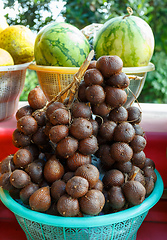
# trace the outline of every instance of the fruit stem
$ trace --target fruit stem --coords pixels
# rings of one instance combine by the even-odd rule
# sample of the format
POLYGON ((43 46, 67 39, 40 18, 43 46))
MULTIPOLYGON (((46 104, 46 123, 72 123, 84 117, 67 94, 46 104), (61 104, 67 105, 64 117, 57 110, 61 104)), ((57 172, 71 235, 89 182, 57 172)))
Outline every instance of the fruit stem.
POLYGON ((135 171, 134 172, 130 180, 130 181, 134 181, 135 178, 140 169, 139 168, 135 171))
POLYGON ((133 13, 133 11, 131 7, 127 7, 127 12, 129 13, 122 18, 125 19, 127 17, 131 16, 133 13))
POLYGON ((69 90, 68 98, 68 102, 67 106, 70 107, 78 93, 78 90, 80 82, 91 61, 94 55, 94 50, 91 50, 91 51, 88 55, 84 62, 83 63, 80 67, 77 73, 75 74, 74 75, 74 83, 70 89, 69 90))

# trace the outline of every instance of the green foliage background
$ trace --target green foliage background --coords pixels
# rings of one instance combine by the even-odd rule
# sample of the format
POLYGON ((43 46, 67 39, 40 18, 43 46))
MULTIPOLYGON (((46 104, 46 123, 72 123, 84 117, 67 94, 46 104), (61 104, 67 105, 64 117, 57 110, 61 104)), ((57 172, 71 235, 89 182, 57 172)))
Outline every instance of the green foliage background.
MULTIPOLYGON (((113 1, 99 0, 66 0, 64 7, 60 13, 64 18, 65 21, 74 25, 80 29, 92 23, 103 23, 109 19, 117 16, 126 15, 126 9, 129 5, 133 9, 134 15, 141 17, 150 25, 153 31, 155 39, 155 50, 151 62, 153 62, 155 66, 155 71, 148 73, 144 87, 142 92, 138 99, 141 102, 167 103, 167 26, 167 0, 117 0, 113 1)), ((15 2, 18 2, 18 12, 16 17, 14 20, 8 13, 6 16, 9 24, 21 24, 27 26, 37 33, 41 28, 52 21, 56 21, 50 8, 50 2, 62 2, 62 0, 16 0, 18 1, 10 0, 3 0, 4 4, 4 7, 8 7, 12 9, 15 2), (40 10, 49 12, 49 15, 43 20, 40 10)), ((29 70, 26 77, 25 86, 21 96, 19 100, 27 100, 28 92, 38 84, 36 73, 33 71, 29 70)))

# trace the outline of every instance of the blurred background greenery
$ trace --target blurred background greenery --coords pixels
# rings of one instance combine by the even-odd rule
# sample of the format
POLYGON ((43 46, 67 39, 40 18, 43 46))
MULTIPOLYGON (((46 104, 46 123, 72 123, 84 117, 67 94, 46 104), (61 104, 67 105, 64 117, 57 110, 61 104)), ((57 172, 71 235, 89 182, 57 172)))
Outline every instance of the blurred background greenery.
MULTIPOLYGON (((151 61, 155 66, 155 71, 148 73, 144 87, 138 99, 139 102, 156 103, 167 103, 167 26, 167 0, 119 0, 111 1, 101 0, 65 0, 67 1, 59 0, 2 0, 4 8, 6 11, 5 16, 10 25, 21 24, 28 27, 36 33, 44 26, 49 23, 55 21, 65 21, 72 24, 80 29, 92 23, 105 23, 108 19, 126 14, 126 9, 129 5, 133 10, 133 14, 142 18, 150 25, 153 31, 155 39, 155 49, 151 61)), ((36 73, 34 71, 28 70, 27 72, 25 84, 20 100, 27 100, 28 92, 38 84, 36 73)))

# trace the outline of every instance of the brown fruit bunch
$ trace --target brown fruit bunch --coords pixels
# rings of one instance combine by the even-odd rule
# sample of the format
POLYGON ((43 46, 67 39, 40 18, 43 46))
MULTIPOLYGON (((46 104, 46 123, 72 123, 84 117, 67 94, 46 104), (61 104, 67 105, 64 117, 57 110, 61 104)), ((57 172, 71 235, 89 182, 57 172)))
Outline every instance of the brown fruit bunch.
POLYGON ((66 164, 67 162, 67 165, 71 171, 76 171, 78 167, 79 167, 85 164, 90 164, 91 162, 91 156, 89 155, 83 155, 83 154, 79 152, 75 152, 73 155, 68 158, 66 164))
POLYGON ((17 169, 13 171, 10 176, 10 183, 16 188, 21 188, 19 189, 23 188, 31 182, 31 179, 29 175, 24 171, 20 169, 17 169))
POLYGON ((32 107, 34 110, 41 109, 46 105, 47 101, 47 100, 43 92, 39 86, 37 86, 29 92, 28 97, 28 102, 31 108, 32 107))
POLYGON ((89 188, 93 188, 96 184, 99 178, 99 170, 94 165, 90 164, 85 164, 77 168, 77 170, 75 172, 75 176, 80 176, 86 179, 87 179, 87 180, 89 183, 89 188))
POLYGON ((66 186, 66 192, 71 196, 74 198, 79 198, 83 196, 88 192, 89 184, 88 180, 82 177, 78 176, 75 176, 73 177, 67 181, 66 186))
POLYGON ((86 98, 88 102, 89 100, 89 102, 94 105, 97 104, 103 103, 105 100, 105 93, 103 87, 99 85, 90 85, 92 86, 88 86, 85 91, 86 98))
POLYGON ((78 199, 73 198, 70 196, 66 194, 64 195, 62 195, 59 199, 57 203, 57 209, 60 215, 68 217, 73 217, 78 215, 80 211, 80 209, 78 199))
POLYGON ((79 199, 79 202, 81 210, 84 214, 91 215, 98 215, 102 210, 104 206, 105 202, 105 198, 102 192, 98 190, 94 189, 90 189, 85 195, 79 199))
POLYGON ((71 114, 73 118, 85 118, 90 119, 92 114, 91 108, 86 104, 82 102, 74 102, 72 105, 71 110, 71 114))
POLYGON ((77 151, 78 147, 78 140, 72 137, 68 136, 67 137, 63 139, 59 142, 58 143, 56 148, 56 152, 58 155, 59 156, 62 158, 69 158, 67 157, 71 156, 77 151))
POLYGON ((27 165, 33 161, 33 157, 30 151, 26 149, 20 149, 14 154, 13 159, 13 161, 16 167, 20 168, 23 167, 27 166, 27 165))
POLYGON ((105 92, 105 97, 106 95, 105 99, 106 103, 112 108, 117 108, 123 105, 124 105, 127 100, 127 96, 126 92, 122 89, 109 86, 106 86, 104 90, 105 92))
POLYGON ((132 180, 127 182, 126 182, 123 187, 123 192, 128 203, 132 205, 136 205, 140 204, 144 201, 146 193, 146 189, 145 188, 141 183, 137 181, 132 180))
POLYGON ((123 185, 124 181, 124 176, 122 172, 116 169, 112 169, 108 171, 104 174, 104 176, 102 180, 104 185, 104 186, 106 189, 110 189, 113 186, 117 186, 121 187, 123 185))
POLYGON ((97 85, 102 85, 104 80, 103 76, 99 70, 95 68, 91 68, 93 69, 89 69, 85 72, 84 77, 84 79, 86 86, 97 85))
POLYGON ((96 63, 96 67, 102 74, 105 78, 109 78, 110 77, 114 74, 116 74, 122 71, 123 63, 123 62, 120 57, 116 56, 102 56, 100 57, 99 57, 96 63))
POLYGON ((50 188, 48 187, 42 187, 37 190, 30 196, 29 200, 29 204, 32 210, 35 211, 41 212, 45 212, 50 208, 51 204, 50 188))
POLYGON ((18 120, 17 123, 17 127, 19 131, 26 135, 30 135, 35 133, 37 131, 38 127, 37 121, 31 116, 24 116, 18 120))
POLYGON ((64 174, 64 168, 60 161, 57 159, 55 155, 53 155, 46 163, 44 167, 44 176, 47 182, 52 183, 57 180, 60 179, 61 179, 64 174))
POLYGON ((93 128, 91 122, 84 118, 74 118, 72 123, 70 127, 70 134, 74 137, 79 140, 87 138, 91 136, 93 132, 93 128))

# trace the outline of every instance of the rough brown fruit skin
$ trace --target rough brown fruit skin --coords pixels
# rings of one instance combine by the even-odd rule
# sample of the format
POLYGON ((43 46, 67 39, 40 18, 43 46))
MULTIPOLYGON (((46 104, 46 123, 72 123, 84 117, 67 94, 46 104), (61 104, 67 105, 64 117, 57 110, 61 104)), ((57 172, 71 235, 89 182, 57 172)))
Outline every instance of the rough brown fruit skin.
POLYGON ((145 162, 146 156, 144 152, 145 151, 141 151, 139 152, 134 152, 133 155, 132 160, 131 160, 133 165, 134 165, 140 168, 141 169, 143 169, 145 165, 145 162))
POLYGON ((33 182, 37 184, 41 183, 43 179, 43 169, 45 162, 45 161, 40 160, 36 160, 31 163, 29 164, 28 165, 25 169, 26 172, 30 175, 32 182, 33 182))
POLYGON ((28 102, 31 107, 35 110, 37 109, 41 109, 46 105, 47 101, 47 100, 43 92, 39 86, 37 86, 29 92, 28 97, 28 102))
POLYGON ((145 177, 145 182, 146 196, 149 196, 153 190, 154 188, 154 181, 152 177, 145 177))
POLYGON ((115 162, 115 161, 112 157, 110 153, 110 145, 108 144, 101 144, 99 147, 99 149, 97 153, 97 155, 100 159, 102 166, 104 165, 105 168, 110 168, 115 162))
POLYGON ((91 156, 89 155, 84 155, 78 152, 75 152, 74 154, 67 159, 67 165, 71 171, 76 171, 78 167, 83 166, 81 165, 85 164, 91 163, 91 156))
POLYGON ((23 203, 27 204, 29 203, 29 199, 32 194, 37 190, 39 189, 39 186, 38 185, 34 183, 31 183, 29 184, 25 187, 21 189, 20 194, 20 198, 23 202, 23 203))
POLYGON ((67 181, 66 188, 66 192, 71 196, 74 198, 78 198, 84 196, 87 192, 89 187, 89 183, 88 180, 82 177, 78 176, 75 176, 73 177, 67 181))
POLYGON ((109 203, 112 208, 112 209, 117 210, 121 210, 124 206, 126 202, 124 195, 122 191, 122 188, 118 186, 113 186, 113 188, 112 186, 108 192, 108 197, 109 203))
POLYGON ((63 158, 68 158, 68 157, 73 155, 76 151, 78 148, 78 140, 69 136, 63 139, 59 142, 58 142, 57 146, 56 151, 59 156, 63 158))
POLYGON ((27 106, 24 106, 18 109, 15 116, 17 121, 18 120, 21 118, 21 117, 29 115, 30 117, 33 112, 33 110, 29 105, 25 105, 27 106))
POLYGON ((95 215, 99 214, 102 210, 104 206, 105 202, 105 198, 102 192, 98 190, 94 189, 90 189, 83 197, 82 196, 79 200, 81 210, 84 214, 91 215, 95 215))
POLYGON ((38 126, 45 126, 47 121, 46 112, 44 111, 35 111, 32 115, 37 122, 38 126))
POLYGON ((37 130, 38 129, 38 125, 36 120, 31 116, 24 116, 17 121, 17 126, 18 130, 22 132, 23 134, 28 135, 34 134, 37 130))
POLYGON ((131 181, 126 182, 123 187, 123 192, 127 201, 132 205, 137 205, 143 202, 145 198, 146 193, 146 189, 144 187, 140 182, 131 180, 131 181))
POLYGON ((133 155, 133 151, 131 147, 126 143, 120 142, 116 142, 112 144, 110 149, 110 153, 114 160, 120 162, 127 162, 131 160, 133 155))
POLYGON ((112 121, 108 121, 103 123, 102 123, 99 129, 99 132, 100 136, 108 141, 112 141, 114 137, 114 133, 117 126, 118 125, 114 122, 112 121))
POLYGON ((102 192, 103 192, 103 182, 99 179, 93 188, 94 189, 98 190, 102 192))
POLYGON ((61 196, 57 203, 57 209, 60 215, 67 217, 73 217, 79 214, 80 209, 78 199, 73 198, 70 196, 66 194, 61 196))
POLYGON ((86 86, 95 85, 102 85, 104 80, 102 75, 100 71, 98 69, 94 68, 86 70, 85 74, 84 75, 84 80, 86 84, 86 86))
POLYGON ((143 168, 143 170, 145 177, 151 177, 155 183, 157 180, 157 176, 153 168, 149 166, 147 166, 143 168))
POLYGON ((6 173, 7 172, 14 171, 15 167, 13 161, 13 156, 15 155, 11 154, 9 155, 0 162, 0 174, 6 173))
POLYGON ((63 103, 59 102, 54 102, 50 104, 47 106, 46 113, 46 115, 49 119, 49 117, 56 109, 63 108, 65 107, 63 103))
POLYGON ((85 164, 83 165, 78 168, 77 169, 75 172, 75 176, 80 176, 87 179, 89 183, 89 188, 90 188, 94 187, 97 182, 99 178, 99 171, 94 165, 90 164, 85 164))
POLYGON ((66 187, 66 183, 64 181, 60 180, 56 180, 56 181, 52 183, 51 188, 51 194, 52 198, 56 201, 58 201, 60 197, 66 193, 65 189, 66 187))
POLYGON ((75 118, 80 118, 78 117, 90 119, 91 117, 92 112, 90 107, 84 103, 82 102, 76 102, 75 104, 74 102, 71 108, 71 113, 74 119, 75 118))
POLYGON ((14 164, 18 167, 24 167, 33 161, 33 159, 32 155, 29 150, 25 149, 20 149, 14 154, 13 159, 14 164))
POLYGON ((105 89, 105 93, 106 97, 105 100, 108 105, 112 108, 117 108, 123 105, 127 100, 127 95, 125 91, 123 89, 111 87, 110 86, 106 86, 105 89))
POLYGON ((46 162, 44 169, 44 176, 47 182, 52 183, 57 180, 62 178, 61 177, 64 175, 64 169, 63 165, 59 162, 59 159, 58 161, 54 155, 46 162))
POLYGON ((65 125, 69 123, 71 118, 70 115, 69 111, 65 110, 67 109, 60 108, 58 109, 57 109, 49 116, 50 122, 54 125, 62 124, 62 125, 64 124, 65 125))
POLYGON ((68 136, 69 130, 67 126, 65 125, 58 125, 54 126, 50 129, 49 134, 49 138, 53 143, 57 143, 64 138, 68 136))
POLYGON ((119 186, 119 187, 123 185, 124 181, 124 176, 122 172, 116 169, 112 169, 112 170, 107 171, 104 176, 102 180, 105 188, 108 189, 112 187, 113 186, 119 186))
POLYGON ((128 143, 132 141, 135 136, 135 131, 132 125, 133 124, 131 124, 127 122, 123 122, 118 125, 117 126, 114 131, 114 140, 117 142, 124 142, 128 143))
POLYGON ((14 188, 10 181, 11 172, 10 174, 10 172, 6 172, 2 174, 0 172, 0 187, 1 187, 6 190, 9 191, 13 189, 14 188))
POLYGON ((110 86, 119 88, 124 89, 128 87, 130 83, 130 81, 128 77, 124 72, 120 72, 120 73, 112 75, 111 77, 106 80, 106 84, 110 86))
POLYGON ((32 138, 32 142, 37 145, 41 146, 43 145, 47 145, 48 143, 49 138, 48 137, 45 133, 44 130, 45 132, 45 126, 38 128, 38 130, 33 134, 32 138))
POLYGON ((33 193, 30 197, 29 200, 29 204, 32 210, 40 212, 44 212, 48 210, 50 208, 51 204, 50 188, 47 186, 48 187, 44 187, 40 188, 33 193))
POLYGON ((85 91, 86 99, 92 104, 99 104, 105 101, 105 93, 103 87, 99 85, 91 85, 93 86, 88 86, 85 91))
POLYGON ((79 145, 78 149, 80 153, 81 152, 84 155, 90 155, 95 153, 98 149, 98 145, 97 138, 93 135, 89 137, 81 140, 79 141, 79 145))
POLYGON ((125 107, 121 106, 117 108, 114 108, 114 109, 110 111, 109 116, 109 120, 113 121, 117 123, 121 123, 122 122, 127 121, 128 117, 128 113, 125 107))
POLYGON ((74 118, 70 128, 70 132, 72 136, 79 140, 84 139, 91 136, 93 132, 93 128, 91 122, 84 118, 74 118))
POLYGON ((86 85, 84 81, 85 80, 81 80, 78 91, 78 97, 81 102, 87 102, 87 99, 85 93, 86 89, 86 85))
POLYGON ((10 176, 10 183, 16 188, 22 188, 29 184, 31 180, 29 175, 24 171, 19 169, 17 169, 13 171, 10 176))
POLYGON ((146 140, 143 136, 137 135, 135 135, 135 136, 131 142, 130 141, 130 146, 131 146, 134 152, 138 152, 143 151, 146 145, 146 140))
POLYGON ((18 148, 29 146, 31 143, 31 136, 29 135, 30 136, 25 135, 17 129, 15 129, 12 135, 12 141, 14 146, 18 148))
POLYGON ((103 103, 94 105, 92 106, 92 110, 95 115, 98 115, 104 117, 108 115, 110 113, 111 109, 104 101, 103 103))
POLYGON ((128 114, 128 121, 134 124, 135 123, 140 123, 141 122, 142 114, 139 108, 138 108, 134 106, 131 106, 127 108, 128 114))
POLYGON ((88 120, 91 122, 93 130, 92 135, 97 136, 98 132, 99 126, 97 121, 93 119, 88 120))
POLYGON ((118 73, 122 70, 123 64, 123 62, 121 58, 117 56, 102 56, 98 58, 96 63, 96 67, 102 74, 105 78, 109 78, 112 75, 118 73))

